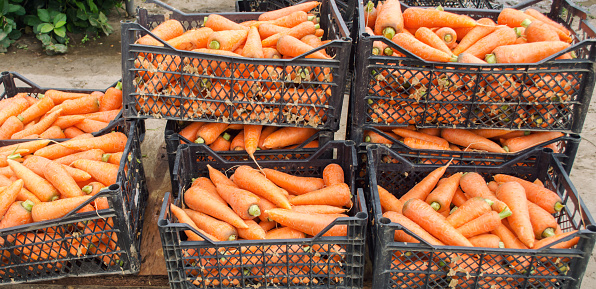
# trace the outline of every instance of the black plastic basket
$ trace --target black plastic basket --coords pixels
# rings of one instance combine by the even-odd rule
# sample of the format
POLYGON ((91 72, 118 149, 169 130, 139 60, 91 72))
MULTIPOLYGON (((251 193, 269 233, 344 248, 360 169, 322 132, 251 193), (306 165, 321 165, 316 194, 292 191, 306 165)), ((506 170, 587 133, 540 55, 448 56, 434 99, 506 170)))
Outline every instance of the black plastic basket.
MULTIPOLYGON (((94 91, 104 91, 107 89, 84 89, 62 88, 46 88, 38 86, 30 80, 15 72, 2 72, 0 79, 0 100, 13 97, 19 93, 27 93, 34 97, 43 94, 48 90, 53 89, 61 91, 79 93, 90 93, 94 91)), ((113 119, 107 127, 97 132, 93 132, 93 136, 101 135, 111 130, 112 124, 117 123, 122 117, 122 110, 114 120, 113 119)), ((117 81, 109 87, 115 87, 119 81, 117 81)), ((22 140, 8 140, 19 142, 22 140)))
POLYGON ((232 287, 251 288, 363 288, 365 234, 367 219, 367 212, 362 189, 356 190, 354 184, 354 171, 356 154, 353 143, 332 141, 328 143, 307 159, 287 161, 259 161, 260 166, 274 169, 301 176, 320 176, 325 166, 333 162, 341 165, 345 173, 346 182, 352 189, 354 206, 348 213, 349 217, 339 218, 326 229, 339 225, 347 225, 347 237, 322 237, 323 232, 312 238, 279 240, 249 240, 218 242, 210 241, 187 241, 184 230, 194 230, 197 234, 202 235, 185 224, 176 223, 169 209, 169 204, 181 205, 185 188, 189 187, 194 177, 208 176, 207 164, 224 171, 237 165, 257 166, 251 161, 227 161, 216 154, 212 154, 202 146, 180 145, 174 173, 179 181, 179 198, 174 199, 168 192, 165 196, 158 223, 171 288, 228 288, 232 287), (308 284, 295 284, 291 282, 274 283, 263 281, 273 275, 281 281, 291 278, 308 278, 308 284), (295 267, 301 270, 283 273, 283 267, 295 267), (333 268, 323 272, 324 267, 333 268), (216 162, 208 162, 212 157, 216 162))
MULTIPOLYGON (((144 211, 148 193, 141 157, 140 145, 145 131, 144 120, 126 122, 121 120, 110 126, 110 131, 115 130, 127 134, 128 138, 121 162, 116 184, 111 185, 62 218, 13 227, 0 230, 0 253, 4 256, 0 261, 0 284, 8 284, 57 279, 76 276, 94 276, 108 274, 135 274, 139 272, 141 260, 140 250, 144 211), (74 213, 98 197, 107 197, 110 209, 81 213, 74 213), (78 244, 86 244, 90 241, 95 242, 97 246, 86 251, 78 244)), ((0 141, 0 147, 15 143, 0 141)))
MULTIPOLYGON (((359 2, 358 14, 359 32, 356 53, 355 76, 350 107, 350 138, 357 141, 362 139, 364 126, 400 126, 415 125, 419 128, 431 127, 450 128, 493 128, 523 130, 547 130, 580 133, 584 122, 594 87, 596 54, 596 30, 586 21, 588 14, 565 0, 554 0, 548 16, 568 27, 572 32, 576 41, 571 47, 536 64, 489 64, 480 66, 473 64, 428 62, 403 49, 384 37, 368 35, 365 31, 362 6, 359 2), (382 41, 407 57, 401 57, 372 55, 373 41, 382 41), (548 82, 543 87, 546 98, 539 97, 527 83, 540 83, 540 81, 548 82), (554 60, 557 56, 574 51, 579 58, 569 60, 554 60), (499 89, 511 85, 514 81, 519 81, 519 86, 515 90, 499 89), (491 94, 485 93, 483 82, 495 87, 491 94), (399 85, 381 87, 384 80, 399 85), (436 91, 444 91, 442 97, 436 97, 436 91), (449 85, 450 92, 439 86, 449 85), (406 88, 410 90, 406 93, 401 92, 406 88)), ((496 21, 500 11, 445 8, 447 11, 467 15, 477 19, 483 17, 490 18, 496 21)), ((530 1, 514 7, 520 9, 540 1, 530 1)))
MULTIPOLYGON (((166 124, 164 137, 166 144, 166 149, 170 174, 174 196, 176 195, 178 184, 174 177, 174 167, 178 146, 182 144, 197 145, 205 146, 204 149, 209 151, 209 153, 216 154, 227 160, 238 161, 248 161, 251 159, 245 151, 234 151, 216 152, 210 149, 207 145, 201 144, 196 144, 181 136, 178 132, 183 128, 178 121, 169 120, 166 124)), ((314 140, 318 140, 320 148, 326 143, 333 140, 334 136, 333 132, 327 131, 319 131, 294 149, 290 150, 279 149, 271 150, 257 150, 254 155, 258 161, 265 160, 280 160, 303 159, 307 158, 313 153, 317 151, 317 148, 303 148, 303 146, 314 140)))
POLYGON ((367 195, 370 211, 373 232, 369 244, 373 244, 373 288, 400 288, 404 284, 414 284, 410 288, 459 288, 579 288, 596 240, 596 229, 592 218, 560 162, 554 158, 550 149, 536 149, 503 164, 488 167, 452 165, 447 169, 446 175, 456 172, 468 172, 473 171, 481 174, 488 180, 493 175, 499 173, 511 174, 529 180, 540 179, 546 187, 558 193, 561 197, 566 207, 555 216, 563 232, 579 230, 577 234, 571 235, 580 237, 579 243, 573 249, 553 249, 549 247, 538 250, 473 248, 452 246, 433 246, 423 242, 419 244, 395 242, 394 237, 396 230, 402 230, 409 234, 403 227, 383 217, 378 197, 377 185, 382 186, 399 198, 430 172, 440 166, 421 166, 412 163, 385 147, 374 145, 368 145, 368 164, 370 169, 367 175, 370 189, 367 195), (437 261, 430 261, 428 268, 404 266, 428 257, 431 260, 439 254, 451 266, 450 262, 458 262, 459 258, 467 261, 459 264, 461 269, 453 268, 443 271, 437 261), (510 274, 492 272, 482 268, 482 263, 500 260, 518 264, 511 267, 510 274), (507 281, 505 285, 500 281, 507 281))
MULTIPOLYGON (((321 47, 334 58, 328 60, 304 58, 315 50, 293 59, 259 59, 228 57, 174 49, 166 43, 162 47, 133 44, 138 37, 147 33, 166 19, 166 15, 149 15, 146 9, 139 9, 138 23, 122 23, 123 88, 125 117, 138 118, 152 117, 173 120, 189 120, 213 122, 224 121, 230 123, 309 127, 332 130, 338 130, 352 39, 333 0, 325 0, 320 8, 321 20, 320 24, 330 42, 321 47), (158 93, 145 93, 140 90, 140 80, 149 70, 135 67, 135 60, 140 56, 164 60, 157 65, 158 70, 152 77, 161 73, 168 79, 179 78, 181 93, 165 91, 158 93), (258 72, 271 71, 268 79, 244 77, 252 67, 258 72), (285 93, 295 88, 302 89, 294 94, 295 100, 285 93), (216 98, 211 97, 212 92, 218 94, 216 98), (233 89, 225 89, 226 84, 233 89)), ((152 1, 173 11, 167 18, 179 20, 185 28, 200 27, 208 13, 186 14, 156 0, 152 1)), ((238 22, 257 19, 261 13, 234 13, 219 13, 228 19, 238 22)))

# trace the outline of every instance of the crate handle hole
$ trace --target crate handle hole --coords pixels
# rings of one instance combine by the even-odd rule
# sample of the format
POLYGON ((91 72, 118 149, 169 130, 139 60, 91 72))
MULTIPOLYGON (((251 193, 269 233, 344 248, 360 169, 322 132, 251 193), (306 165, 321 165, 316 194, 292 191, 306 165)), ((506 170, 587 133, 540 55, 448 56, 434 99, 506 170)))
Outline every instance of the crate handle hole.
POLYGON ((368 218, 368 214, 364 212, 359 212, 354 216, 357 218, 362 219, 366 219, 368 218))
POLYGON ((379 220, 379 223, 386 225, 390 224, 391 222, 391 220, 390 219, 385 217, 381 217, 379 220))
POLYGON ((592 232, 596 232, 596 225, 589 224, 591 225, 587 225, 586 228, 592 232))

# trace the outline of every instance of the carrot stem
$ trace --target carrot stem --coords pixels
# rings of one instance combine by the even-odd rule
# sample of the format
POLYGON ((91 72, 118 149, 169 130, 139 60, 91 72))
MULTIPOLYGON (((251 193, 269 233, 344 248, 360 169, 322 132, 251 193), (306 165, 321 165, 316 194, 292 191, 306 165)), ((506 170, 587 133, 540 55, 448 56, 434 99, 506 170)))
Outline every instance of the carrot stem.
POLYGON ((383 36, 384 36, 389 39, 392 39, 393 37, 396 33, 395 29, 391 27, 386 27, 383 31, 383 36))
POLYGON ((21 206, 26 210, 30 212, 32 208, 35 204, 35 203, 30 200, 26 200, 26 201, 21 203, 21 206))
POLYGON ((210 49, 214 49, 216 50, 220 48, 220 43, 218 41, 214 40, 209 43, 209 47, 210 49))
POLYGON ((496 58, 494 54, 487 54, 485 57, 485 61, 490 64, 495 64, 496 62, 496 58))
POLYGON ((108 162, 110 158, 111 154, 103 154, 101 160, 101 161, 106 162, 108 162))
POLYGON ((437 202, 433 202, 429 205, 436 211, 438 211, 441 207, 441 205, 437 202))
POLYGON ((499 248, 505 248, 505 246, 503 242, 501 240, 499 243, 499 248))
POLYGON ((512 215, 512 212, 508 209, 510 208, 506 208, 501 212, 499 214, 500 218, 503 219, 512 215))
POLYGON ((547 228, 543 231, 542 236, 544 238, 555 236, 555 233, 553 228, 547 228))
POLYGON ((88 194, 92 192, 93 188, 91 185, 88 185, 84 186, 82 189, 81 187, 81 191, 85 193, 86 194, 88 194))
POLYGON ((259 206, 255 204, 254 204, 250 206, 248 210, 249 215, 257 217, 260 216, 261 212, 259 206))
POLYGON ((389 48, 391 47, 386 47, 388 48, 385 48, 383 52, 384 52, 384 54, 388 56, 392 56, 393 54, 393 49, 389 48))

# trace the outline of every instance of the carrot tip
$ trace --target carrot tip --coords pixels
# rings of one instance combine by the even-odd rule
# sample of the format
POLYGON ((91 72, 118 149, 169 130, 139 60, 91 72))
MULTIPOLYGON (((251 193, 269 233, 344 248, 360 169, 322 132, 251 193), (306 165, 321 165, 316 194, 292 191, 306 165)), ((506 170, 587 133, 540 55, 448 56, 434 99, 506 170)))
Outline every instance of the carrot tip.
POLYGON ((30 212, 31 211, 33 206, 34 206, 34 204, 31 200, 27 199, 25 202, 21 203, 21 206, 26 210, 30 212))
POLYGON ((542 237, 545 238, 555 236, 555 233, 553 228, 546 228, 542 233, 542 237))
POLYGON ((554 208, 556 212, 559 212, 566 206, 560 203, 561 202, 556 202, 555 206, 554 208))
POLYGON ((441 205, 437 202, 433 202, 429 205, 436 211, 438 211, 441 207, 441 205))
POLYGON ((209 43, 209 47, 210 49, 214 49, 216 50, 220 48, 220 43, 217 41, 214 40, 209 43))
POLYGON ((260 216, 261 212, 259 206, 255 204, 254 204, 250 206, 248 211, 249 215, 257 217, 260 216))

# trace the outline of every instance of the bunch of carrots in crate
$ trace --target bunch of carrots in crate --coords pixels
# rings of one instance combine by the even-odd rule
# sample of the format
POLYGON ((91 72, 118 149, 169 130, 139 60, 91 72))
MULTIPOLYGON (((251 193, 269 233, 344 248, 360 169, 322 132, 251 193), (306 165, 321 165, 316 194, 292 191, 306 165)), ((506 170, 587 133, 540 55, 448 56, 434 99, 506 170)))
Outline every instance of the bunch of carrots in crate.
MULTIPOLYGON (((141 53, 135 61, 135 65, 139 70, 139 75, 143 83, 138 86, 138 94, 166 94, 188 96, 196 96, 214 99, 275 102, 280 100, 303 103, 325 102, 324 96, 331 93, 329 85, 305 89, 299 88, 281 89, 281 80, 296 83, 313 81, 328 82, 333 81, 329 68, 298 66, 289 66, 241 65, 237 68, 224 61, 201 59, 200 54, 194 59, 168 55, 141 53), (227 79, 220 79, 216 77, 232 78, 240 79, 233 84, 227 79), (252 81, 247 79, 258 79, 261 81, 252 81)), ((174 19, 163 22, 151 31, 155 35, 175 49, 240 58, 251 58, 290 59, 311 51, 329 41, 321 41, 324 32, 319 26, 319 18, 309 12, 319 6, 320 2, 312 1, 261 14, 258 19, 239 23, 234 22, 220 15, 212 14, 206 18, 201 28, 193 28, 185 31, 181 23, 174 19)), ((216 104, 194 103, 185 108, 198 115, 209 114, 228 116, 225 111, 219 111, 216 104)), ((160 113, 174 113, 167 108, 162 108, 164 101, 150 98, 142 98, 139 108, 147 112, 160 113)), ((137 44, 160 46, 165 45, 150 35, 146 35, 137 40, 137 44)), ((331 59, 324 49, 308 54, 307 58, 331 59)), ((295 109, 292 113, 308 114, 306 108, 302 113, 295 109)), ((174 101, 168 105, 181 106, 180 102, 174 101)), ((261 119, 268 117, 256 111, 261 119)))
MULTIPOLYGON (((443 175, 450 164, 438 168, 430 173, 400 198, 395 197, 401 192, 390 192, 378 186, 379 198, 384 216, 406 228, 416 236, 434 246, 453 246, 520 249, 539 249, 577 233, 577 230, 563 232, 553 214, 559 213, 565 207, 558 194, 548 189, 538 180, 531 182, 505 174, 496 174, 493 181, 487 183, 483 176, 475 172, 455 173, 447 177, 443 175)), ((497 258, 484 260, 481 271, 487 274, 500 274, 509 275, 529 269, 530 257, 523 261, 507 257, 502 260, 497 258)), ((466 260, 467 257, 460 260, 444 260, 442 269, 457 268, 467 268, 467 273, 476 272, 478 260, 466 260)), ((395 241, 413 243, 420 243, 416 238, 402 230, 395 230, 395 241)), ((571 248, 577 244, 579 236, 550 246, 557 249, 571 248)), ((567 268, 553 268, 558 272, 566 272, 567 268)), ((461 254, 469 257, 473 254, 461 254)))
MULTIPOLYGON (((473 129, 469 130, 461 129, 443 129, 433 128, 417 129, 413 127, 405 128, 394 128, 390 131, 384 131, 384 133, 411 148, 416 149, 446 150, 457 151, 473 151, 503 153, 512 153, 521 151, 564 136, 562 132, 543 132, 515 131, 499 129, 473 129)), ((373 131, 366 131, 364 137, 364 142, 385 144, 390 145, 394 143, 380 134, 373 131)), ((544 147, 552 148, 554 152, 560 152, 556 142, 550 144, 544 147)))
POLYGON ((105 92, 96 91, 89 94, 83 93, 73 93, 55 90, 48 90, 45 94, 34 97, 26 93, 20 93, 11 98, 0 101, 0 139, 31 139, 40 138, 49 139, 72 138, 76 136, 99 131, 107 127, 109 123, 117 117, 122 107, 122 93, 121 82, 115 87, 108 88, 105 92))
MULTIPOLYGON (((573 39, 570 31, 562 25, 550 19, 539 11, 530 8, 523 12, 512 8, 506 8, 501 11, 496 24, 492 19, 484 18, 475 20, 470 17, 434 9, 412 7, 405 9, 402 14, 401 3, 397 0, 388 0, 383 3, 379 2, 376 7, 369 1, 364 10, 367 32, 372 35, 382 35, 408 51, 428 61, 447 62, 452 61, 483 64, 490 63, 535 63, 569 47, 573 39)), ((372 54, 402 55, 381 42, 375 42, 372 54)), ((559 57, 563 59, 572 59, 572 53, 559 57)))
MULTIPOLYGON (((64 142, 52 144, 50 140, 37 140, 0 147, 0 230, 26 224, 57 219, 63 217, 87 201, 104 188, 116 183, 121 158, 128 138, 122 132, 113 132, 95 137, 88 133, 83 134, 64 142)), ((58 259, 68 256, 84 256, 88 251, 93 254, 97 250, 106 253, 106 245, 115 248, 117 240, 115 233, 101 233, 114 225, 111 218, 80 224, 80 228, 74 230, 86 235, 67 247, 61 246, 60 242, 48 242, 57 236, 48 231, 36 233, 32 232, 9 236, 1 241, 6 246, 10 243, 20 246, 47 241, 48 245, 33 248, 39 254, 23 255, 22 258, 58 259)), ((77 213, 109 209, 108 197, 99 197, 80 209, 77 213)), ((104 261, 111 259, 106 255, 104 261)), ((107 265, 113 265, 112 259, 107 265)))
MULTIPOLYGON (((322 178, 293 176, 276 170, 264 168, 260 171, 247 166, 239 166, 229 178, 222 172, 208 165, 209 178, 201 177, 194 180, 190 188, 186 189, 183 198, 188 209, 182 209, 172 204, 170 208, 172 213, 180 223, 186 223, 213 241, 277 239, 301 239, 317 235, 326 227, 340 217, 349 217, 345 214, 353 205, 350 187, 344 182, 344 171, 338 164, 331 164, 324 168, 322 178)), ((322 268, 328 266, 329 262, 324 260, 324 255, 335 252, 330 258, 340 258, 344 249, 334 244, 309 248, 318 252, 311 260, 321 260, 322 268)), ((269 252, 254 252, 242 252, 259 255, 252 257, 243 257, 242 263, 251 264, 286 264, 285 258, 262 259, 261 255, 269 252)), ((347 236, 347 225, 336 225, 325 232, 322 236, 347 236)), ((199 241, 204 238, 189 230, 185 230, 188 240, 199 241)), ((295 270, 302 271, 299 266, 280 269, 279 274, 287 274, 295 270)), ((311 278, 295 278, 293 283, 308 283, 311 278)), ((299 262, 301 255, 291 256, 290 263, 299 262)), ((215 266, 207 262, 201 266, 215 266)), ((291 252, 297 252, 298 248, 293 248, 291 252)))
MULTIPOLYGON (((208 145, 213 151, 246 151, 252 154, 258 150, 279 149, 285 148, 292 149, 300 145, 318 132, 314 128, 280 127, 256 125, 192 122, 178 133, 187 140, 196 143, 200 143, 208 145)), ((319 144, 318 140, 314 140, 302 146, 305 148, 318 148, 319 144)))

